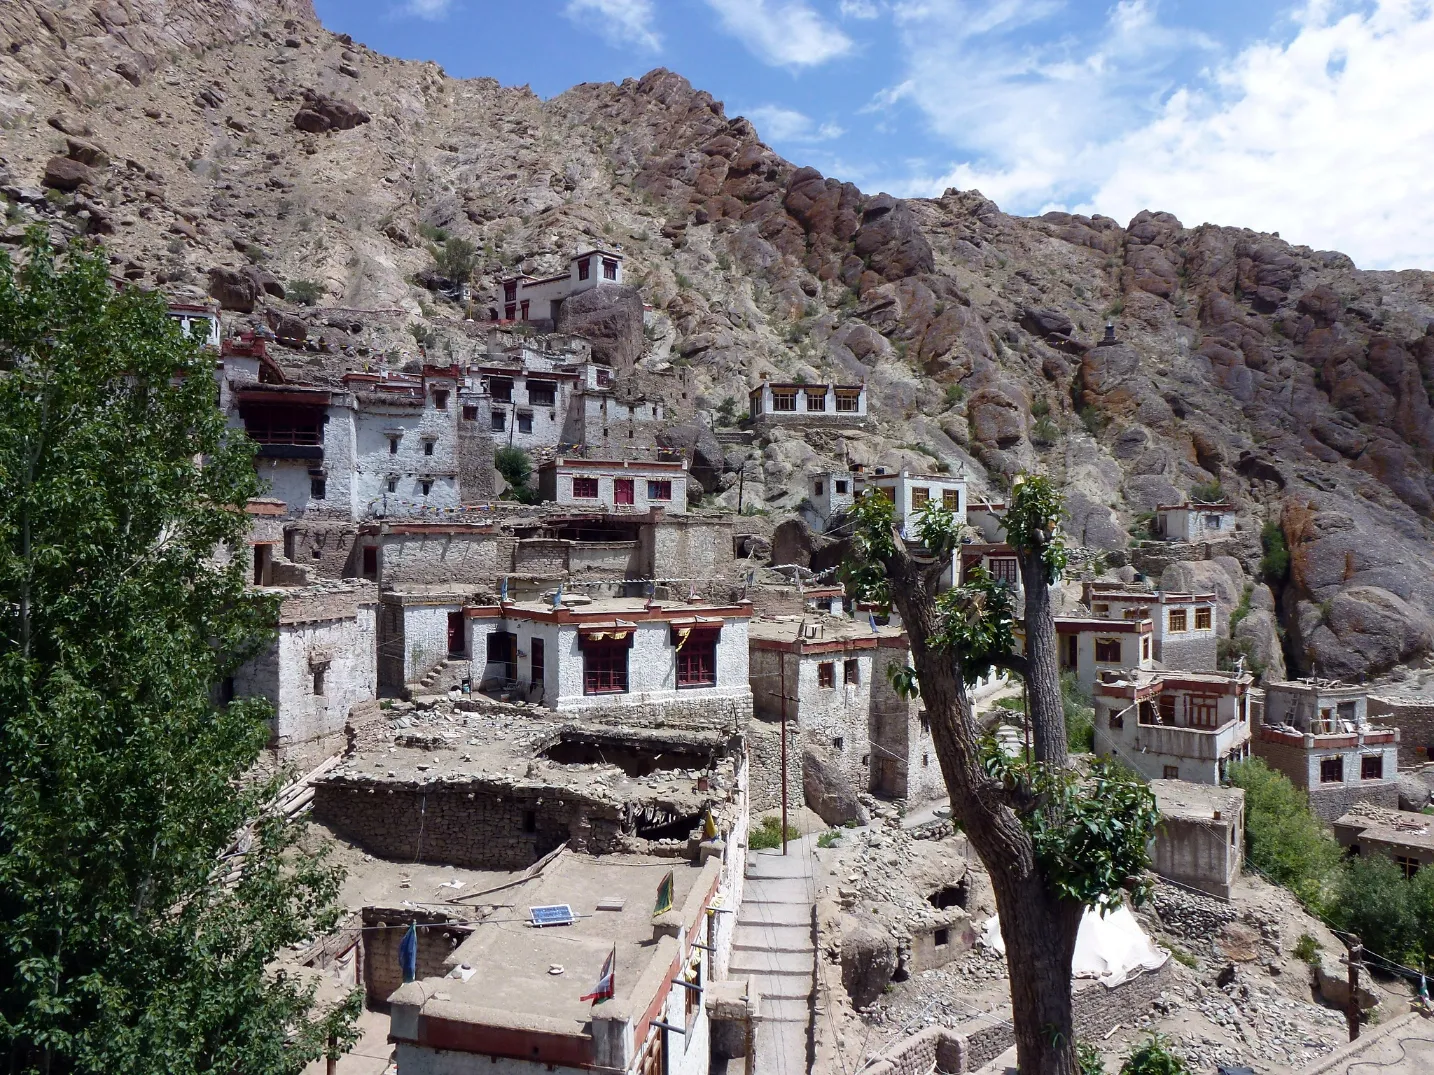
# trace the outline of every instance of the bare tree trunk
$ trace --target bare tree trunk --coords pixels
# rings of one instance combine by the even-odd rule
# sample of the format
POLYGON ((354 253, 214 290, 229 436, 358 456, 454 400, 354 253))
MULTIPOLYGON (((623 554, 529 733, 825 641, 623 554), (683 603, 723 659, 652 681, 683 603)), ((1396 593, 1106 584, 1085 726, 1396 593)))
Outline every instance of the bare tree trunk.
POLYGON ((1033 732, 1035 760, 1058 766, 1067 764, 1068 746, 1060 686, 1058 643, 1054 622, 1051 596, 1039 550, 1032 551, 1020 550, 1019 559, 1025 593, 1026 678, 1028 716, 1033 732))
MULTIPOLYGON (((1022 1075, 1074 1075, 1076 1068, 1072 1023, 1070 969, 1082 907, 1052 898, 1035 860, 1034 847, 1012 805, 1010 792, 986 774, 980 763, 979 738, 957 656, 928 646, 928 639, 938 624, 934 580, 909 558, 898 537, 894 556, 885 565, 892 595, 909 636, 923 701, 930 719, 933 743, 950 796, 953 815, 958 818, 991 877, 1007 952, 1018 1063, 1022 1075)), ((1063 723, 1059 745, 1064 756, 1063 723)))

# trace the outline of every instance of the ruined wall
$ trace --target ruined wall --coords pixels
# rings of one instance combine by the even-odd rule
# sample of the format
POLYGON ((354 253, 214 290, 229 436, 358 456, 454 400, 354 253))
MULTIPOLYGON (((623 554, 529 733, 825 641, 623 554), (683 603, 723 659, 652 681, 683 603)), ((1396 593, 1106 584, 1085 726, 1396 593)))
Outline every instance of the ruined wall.
POLYGON ((569 569, 568 550, 572 543, 561 539, 543 538, 518 539, 514 553, 512 570, 517 574, 556 578, 566 575, 569 569))
POLYGON ((639 578, 644 575, 640 545, 638 541, 616 542, 573 542, 568 551, 568 569, 575 576, 597 576, 607 578, 639 578))
POLYGON ((493 533, 458 532, 454 533, 401 533, 389 532, 378 537, 380 579, 385 587, 442 583, 450 583, 495 588, 498 575, 508 570, 508 562, 502 554, 504 543, 500 535, 493 533))
POLYGON ((1368 715, 1400 729, 1400 741, 1398 745, 1398 764, 1405 768, 1420 765, 1434 758, 1434 701, 1427 699, 1408 699, 1370 695, 1368 702, 1368 715))
POLYGON ((882 646, 875 651, 871 684, 872 792, 895 798, 905 798, 910 805, 944 797, 947 792, 928 727, 923 721, 924 712, 918 699, 904 699, 894 691, 888 676, 888 667, 908 664, 908 651, 896 646, 882 646))
POLYGON ((377 857, 403 862, 419 862, 479 869, 522 869, 569 840, 576 851, 599 854, 618 850, 623 829, 617 806, 587 802, 546 785, 518 787, 478 779, 468 782, 426 786, 334 780, 317 783, 312 808, 315 818, 377 857))
POLYGON ((358 576, 360 567, 356 553, 357 525, 348 522, 305 520, 293 523, 286 527, 284 535, 284 556, 297 564, 309 566, 322 578, 340 578, 358 576))
POLYGON ((426 908, 369 906, 362 909, 364 984, 367 1004, 386 1011, 388 999, 404 982, 397 950, 410 922, 417 924, 417 978, 439 977, 445 972, 445 964, 456 949, 472 932, 471 927, 450 924, 468 914, 457 909, 451 913, 426 908))
POLYGON ((489 426, 489 416, 485 408, 479 407, 476 420, 460 419, 456 440, 456 458, 459 492, 462 503, 468 504, 491 499, 496 495, 498 481, 494 465, 495 450, 489 426))

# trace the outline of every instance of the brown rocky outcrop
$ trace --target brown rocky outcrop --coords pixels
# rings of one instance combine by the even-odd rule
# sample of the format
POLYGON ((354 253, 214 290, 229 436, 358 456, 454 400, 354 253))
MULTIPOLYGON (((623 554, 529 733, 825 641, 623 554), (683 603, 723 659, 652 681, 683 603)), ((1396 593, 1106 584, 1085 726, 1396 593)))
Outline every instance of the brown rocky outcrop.
POLYGON ((347 130, 371 122, 371 114, 351 102, 313 91, 304 91, 304 106, 295 114, 293 122, 298 129, 311 133, 324 133, 331 130, 347 130))
POLYGON ((621 374, 631 372, 642 352, 643 340, 643 305, 640 293, 632 287, 607 285, 582 292, 564 302, 560 312, 558 327, 560 331, 582 335, 591 341, 594 359, 612 367, 621 374))
POLYGON ((72 192, 83 186, 93 184, 95 177, 93 170, 81 162, 68 157, 54 156, 47 161, 42 181, 45 186, 61 191, 72 192))

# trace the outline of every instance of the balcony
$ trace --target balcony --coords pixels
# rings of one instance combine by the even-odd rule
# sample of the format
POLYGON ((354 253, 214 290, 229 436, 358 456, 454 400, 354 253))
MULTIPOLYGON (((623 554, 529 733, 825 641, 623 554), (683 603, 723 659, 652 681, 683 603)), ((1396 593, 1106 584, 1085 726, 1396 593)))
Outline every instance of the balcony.
POLYGON ((1135 747, 1153 753, 1187 758, 1200 761, 1216 761, 1248 737, 1249 725, 1231 721, 1215 729, 1142 724, 1137 725, 1135 747))
POLYGON ((1346 732, 1316 734, 1303 732, 1296 729, 1288 730, 1263 725, 1258 731, 1260 741, 1285 745, 1307 750, 1329 750, 1367 746, 1393 744, 1399 742, 1399 730, 1395 728, 1368 728, 1363 734, 1346 732))

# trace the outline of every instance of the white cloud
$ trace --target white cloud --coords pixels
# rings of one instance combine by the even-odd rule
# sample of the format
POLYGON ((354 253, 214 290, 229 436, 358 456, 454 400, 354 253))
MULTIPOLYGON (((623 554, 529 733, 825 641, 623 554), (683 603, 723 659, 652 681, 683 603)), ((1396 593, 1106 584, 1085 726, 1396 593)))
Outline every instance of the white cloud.
POLYGON ((877 18, 881 10, 873 0, 839 0, 838 10, 842 18, 865 20, 877 18))
POLYGON ((633 45, 649 51, 659 51, 662 40, 654 28, 655 14, 652 0, 569 0, 564 12, 570 19, 592 25, 604 39, 615 46, 633 45))
POLYGON ((1035 213, 1054 207, 1109 215, 1123 222, 1143 208, 1168 210, 1192 227, 1204 221, 1280 232, 1289 241, 1345 251, 1366 267, 1434 267, 1434 109, 1434 12, 1427 0, 1374 0, 1356 10, 1335 0, 1304 0, 1278 40, 1259 41, 1221 59, 1210 40, 1160 23, 1151 0, 1122 0, 1092 39, 1053 39, 1031 20, 1048 18, 1053 9, 1039 0, 902 0, 894 10, 908 65, 901 83, 879 95, 865 110, 886 112, 902 102, 919 110, 935 135, 955 148, 956 160, 944 167, 911 168, 884 187, 902 195, 932 195, 947 187, 977 188, 1012 212, 1035 213), (1205 61, 1206 70, 1181 84, 1171 81, 1171 59, 1177 56, 1205 61))
POLYGON ((845 132, 839 125, 829 122, 819 125, 807 115, 799 111, 775 105, 766 105, 748 110, 745 114, 756 127, 760 135, 770 143, 788 142, 809 143, 828 141, 839 137, 845 132))
POLYGON ((453 4, 452 0, 407 0, 400 9, 400 13, 431 21, 436 21, 445 18, 452 8, 453 4))
POLYGON ((706 0, 718 14, 723 27, 763 61, 774 66, 814 66, 851 52, 854 43, 839 29, 825 21, 803 0, 706 0))

